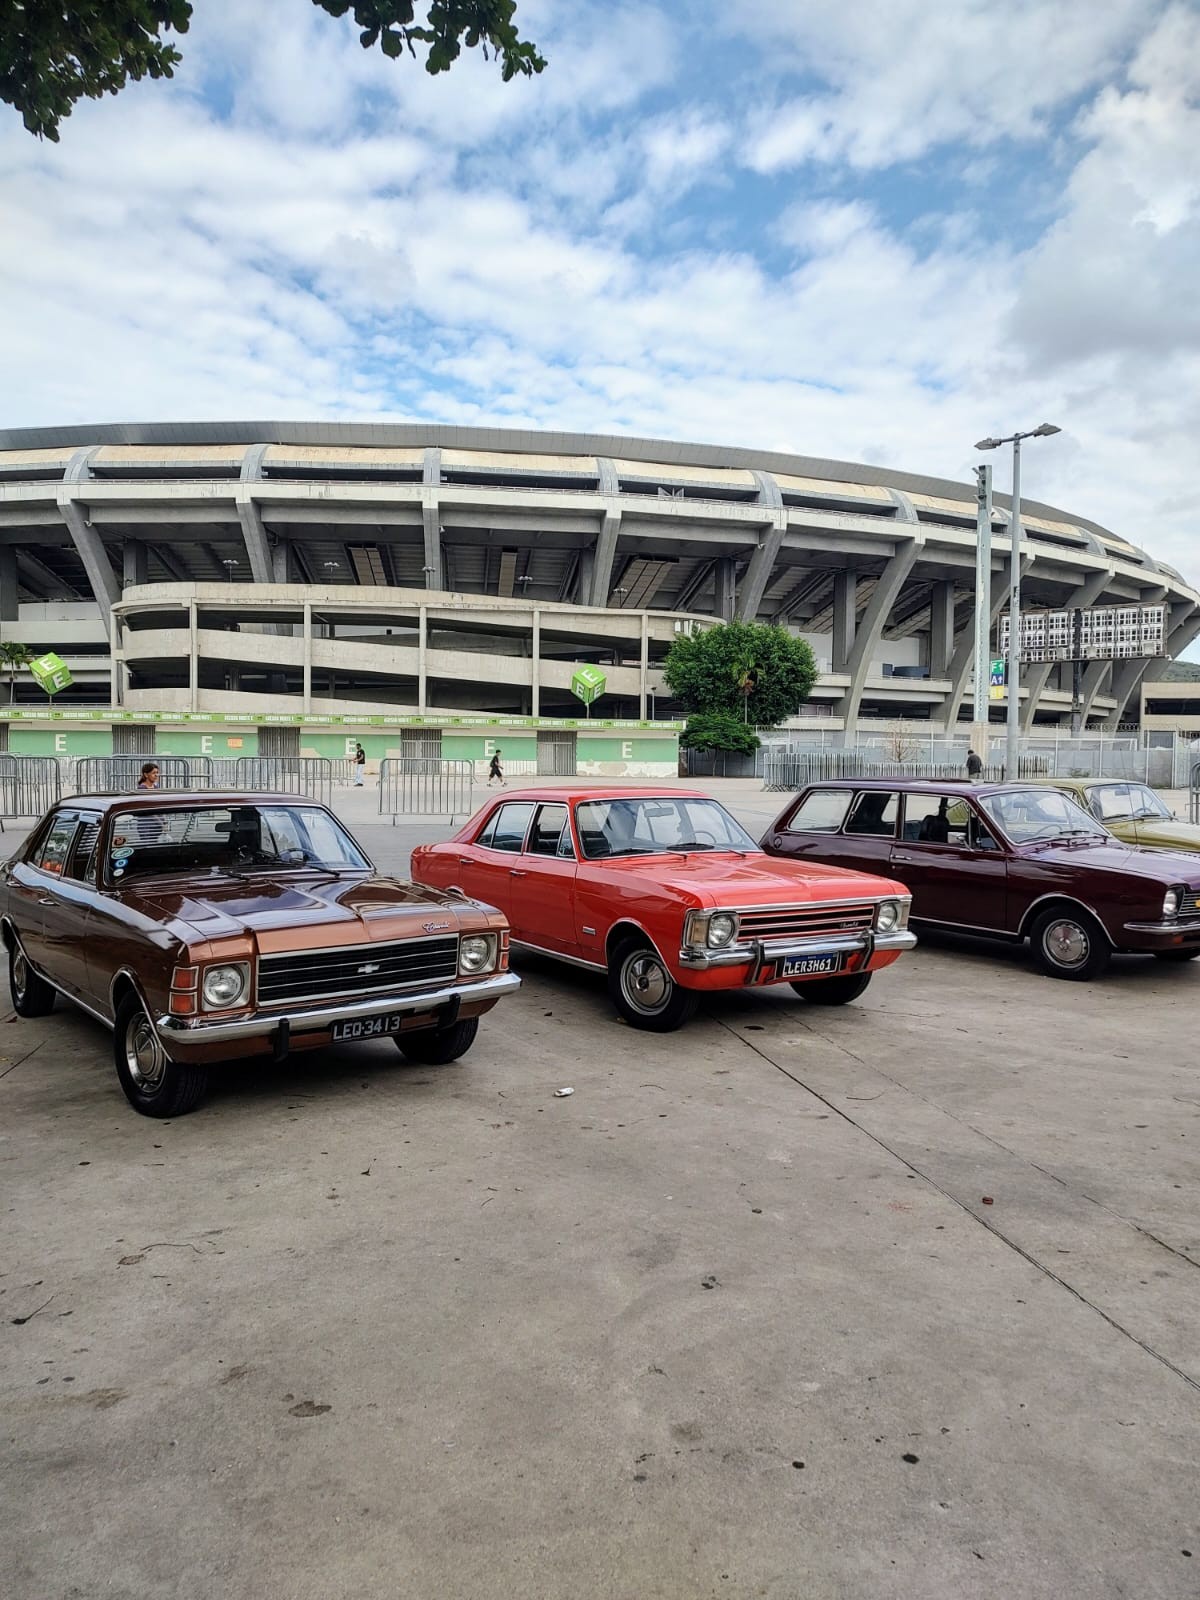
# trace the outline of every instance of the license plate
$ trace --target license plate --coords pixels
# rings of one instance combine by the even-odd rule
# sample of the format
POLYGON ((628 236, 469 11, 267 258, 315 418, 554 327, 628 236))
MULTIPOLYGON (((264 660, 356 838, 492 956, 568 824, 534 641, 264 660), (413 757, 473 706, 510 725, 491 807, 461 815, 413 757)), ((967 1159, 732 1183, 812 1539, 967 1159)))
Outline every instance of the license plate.
POLYGON ((332 1041, 339 1042, 365 1040, 397 1034, 402 1030, 403 1014, 393 1013, 367 1018, 347 1019, 335 1023, 332 1029, 332 1041))
POLYGON ((823 956, 805 956, 785 959, 779 964, 777 976, 783 979, 791 979, 836 973, 840 969, 843 959, 841 955, 832 954, 823 956))

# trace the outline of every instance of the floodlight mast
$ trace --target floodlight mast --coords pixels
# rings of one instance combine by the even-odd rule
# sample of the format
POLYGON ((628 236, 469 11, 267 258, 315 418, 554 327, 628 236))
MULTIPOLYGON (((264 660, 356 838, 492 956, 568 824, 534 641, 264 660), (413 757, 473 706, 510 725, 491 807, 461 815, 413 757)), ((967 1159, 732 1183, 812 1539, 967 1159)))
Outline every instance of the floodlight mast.
POLYGON ((1021 596, 1020 535, 1020 473, 1021 443, 1026 438, 1049 437, 1062 431, 1058 426, 1044 422, 1032 430, 1004 437, 989 437, 977 442, 975 448, 982 450, 996 449, 1010 442, 1013 447, 1013 457, 1010 532, 1009 629, 1007 659, 1007 702, 1005 779, 1012 782, 1019 776, 1021 596))

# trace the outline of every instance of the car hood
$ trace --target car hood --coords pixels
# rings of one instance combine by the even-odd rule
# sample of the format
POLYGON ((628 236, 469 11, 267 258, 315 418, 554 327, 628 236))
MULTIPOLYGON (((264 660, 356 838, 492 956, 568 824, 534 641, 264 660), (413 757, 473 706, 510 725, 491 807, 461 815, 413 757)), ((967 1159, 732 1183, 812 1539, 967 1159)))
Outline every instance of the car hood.
POLYGON ((188 924, 200 938, 213 940, 250 932, 263 953, 322 945, 333 945, 411 937, 458 927, 458 912, 476 909, 458 894, 388 877, 354 878, 255 874, 245 880, 216 879, 211 885, 174 888, 154 885, 126 890, 126 898, 146 913, 188 924))
POLYGON ((1189 853, 1200 852, 1200 825, 1165 819, 1148 819, 1124 824, 1123 828, 1136 827, 1139 843, 1160 850, 1164 849, 1189 853))
POLYGON ((815 862, 771 857, 761 854, 699 853, 606 859, 593 865, 602 868, 604 876, 640 882, 659 889, 672 888, 695 895, 703 904, 749 906, 787 904, 810 901, 831 903, 871 896, 906 895, 910 892, 894 879, 815 862))
POLYGON ((1200 884, 1200 863, 1194 854, 1120 842, 1115 837, 1105 843, 1095 844, 1027 845, 1020 851, 1024 858, 1042 863, 1065 866, 1075 870, 1092 868, 1142 877, 1168 886, 1175 883, 1200 884))

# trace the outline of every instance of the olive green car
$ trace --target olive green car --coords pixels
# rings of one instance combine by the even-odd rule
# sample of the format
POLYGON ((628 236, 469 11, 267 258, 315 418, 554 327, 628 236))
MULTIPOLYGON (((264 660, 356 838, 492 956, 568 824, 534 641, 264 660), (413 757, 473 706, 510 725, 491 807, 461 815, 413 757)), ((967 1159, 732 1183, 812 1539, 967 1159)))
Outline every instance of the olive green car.
POLYGON ((1200 852, 1200 825, 1178 820, 1152 788, 1142 782, 1092 778, 1056 778, 1047 781, 1071 796, 1116 837, 1128 843, 1180 851, 1200 852))

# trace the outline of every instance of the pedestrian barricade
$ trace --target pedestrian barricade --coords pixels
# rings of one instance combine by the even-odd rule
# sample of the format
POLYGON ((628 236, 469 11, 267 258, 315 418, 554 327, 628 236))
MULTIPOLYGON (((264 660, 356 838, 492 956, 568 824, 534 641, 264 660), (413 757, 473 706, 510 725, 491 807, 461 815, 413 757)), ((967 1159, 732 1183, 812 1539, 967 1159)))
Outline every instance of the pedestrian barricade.
POLYGON ((391 816, 394 825, 397 815, 406 815, 453 818, 468 815, 472 808, 474 763, 468 760, 437 760, 428 757, 384 758, 380 765, 379 794, 379 814, 391 816))
POLYGON ((4 754, 0 756, 0 832, 5 819, 39 818, 61 798, 62 791, 60 766, 56 758, 43 756, 23 756, 4 754))
POLYGON ((280 756, 237 757, 235 769, 234 787, 246 790, 302 794, 329 806, 332 799, 332 770, 330 760, 325 758, 280 756))
POLYGON ((1189 821, 1194 824, 1200 824, 1200 763, 1196 763, 1192 768, 1190 776, 1189 807, 1189 821))
POLYGON ((118 755, 106 757, 79 757, 75 763, 74 784, 75 792, 81 794, 131 791, 137 789, 145 765, 152 763, 159 768, 158 788, 165 790, 207 789, 212 786, 211 760, 206 757, 118 755))

